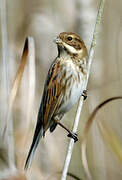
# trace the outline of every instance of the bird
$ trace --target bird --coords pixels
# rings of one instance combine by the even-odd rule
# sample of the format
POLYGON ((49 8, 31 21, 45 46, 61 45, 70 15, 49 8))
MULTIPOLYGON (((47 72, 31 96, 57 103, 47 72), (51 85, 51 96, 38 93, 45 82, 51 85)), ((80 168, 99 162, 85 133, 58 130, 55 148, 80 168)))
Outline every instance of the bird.
POLYGON ((69 111, 78 101, 80 97, 80 96, 84 96, 84 100, 87 97, 86 92, 87 91, 83 89, 83 84, 87 77, 87 69, 88 59, 87 61, 88 54, 87 49, 84 42, 78 34, 71 32, 62 32, 55 38, 54 42, 56 43, 58 51, 58 55, 52 63, 49 69, 45 83, 41 102, 37 118, 37 122, 34 134, 32 143, 26 160, 24 168, 26 170, 30 167, 36 149, 38 145, 40 139, 45 136, 45 133, 49 128, 50 132, 53 132, 57 126, 58 125, 59 125, 65 129, 69 133, 68 136, 69 137, 73 138, 75 142, 78 140, 77 135, 66 128, 60 121, 63 117, 65 113, 69 111))

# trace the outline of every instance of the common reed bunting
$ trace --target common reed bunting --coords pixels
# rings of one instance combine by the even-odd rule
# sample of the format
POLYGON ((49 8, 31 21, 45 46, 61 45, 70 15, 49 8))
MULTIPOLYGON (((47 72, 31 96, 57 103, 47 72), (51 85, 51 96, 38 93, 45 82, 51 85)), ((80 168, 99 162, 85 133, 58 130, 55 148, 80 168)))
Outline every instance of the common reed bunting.
POLYGON ((59 34, 59 36, 55 39, 55 43, 57 44, 58 51, 58 55, 51 65, 49 69, 45 83, 44 88, 43 94, 39 111, 37 121, 36 127, 32 143, 25 165, 25 169, 27 169, 30 165, 32 161, 33 156, 38 144, 41 137, 44 137, 45 133, 49 128, 51 133, 52 132, 54 131, 57 125, 59 125, 69 132, 68 137, 74 138, 74 142, 78 140, 76 134, 68 130, 64 125, 60 123, 60 121, 66 112, 67 112, 76 104, 82 94, 86 98, 85 92, 83 88, 83 84, 86 79, 87 73, 87 56, 88 56, 86 47, 83 41, 80 37, 80 36, 74 33, 70 32, 64 32, 59 34))

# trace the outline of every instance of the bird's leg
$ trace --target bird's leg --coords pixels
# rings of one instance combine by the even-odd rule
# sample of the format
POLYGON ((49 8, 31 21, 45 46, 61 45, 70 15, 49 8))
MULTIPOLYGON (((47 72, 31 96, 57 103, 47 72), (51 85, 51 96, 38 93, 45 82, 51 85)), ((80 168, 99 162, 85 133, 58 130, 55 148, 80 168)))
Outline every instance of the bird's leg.
POLYGON ((85 101, 87 97, 87 90, 84 90, 82 94, 82 95, 84 99, 85 101))
POLYGON ((55 122, 69 133, 67 136, 73 138, 75 143, 77 141, 78 141, 77 135, 78 134, 74 133, 68 129, 62 124, 57 120, 55 120, 55 122))

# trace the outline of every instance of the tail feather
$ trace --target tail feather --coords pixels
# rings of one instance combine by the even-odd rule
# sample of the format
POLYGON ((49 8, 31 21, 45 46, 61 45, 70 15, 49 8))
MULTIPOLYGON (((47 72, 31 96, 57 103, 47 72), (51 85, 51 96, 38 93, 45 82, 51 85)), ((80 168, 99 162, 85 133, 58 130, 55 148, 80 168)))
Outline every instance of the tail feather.
POLYGON ((34 135, 33 141, 31 147, 29 151, 29 153, 27 157, 24 169, 27 170, 28 168, 28 166, 29 168, 32 162, 33 157, 38 144, 40 139, 43 135, 43 127, 41 127, 41 129, 36 131, 34 135))

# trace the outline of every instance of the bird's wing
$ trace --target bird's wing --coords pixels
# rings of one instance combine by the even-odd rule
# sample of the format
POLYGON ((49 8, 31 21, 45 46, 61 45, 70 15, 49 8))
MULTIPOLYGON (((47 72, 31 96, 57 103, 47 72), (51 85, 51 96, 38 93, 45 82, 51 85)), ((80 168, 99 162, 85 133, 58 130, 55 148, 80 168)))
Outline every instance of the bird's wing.
POLYGON ((66 71, 62 71, 61 67, 60 62, 56 62, 55 64, 54 62, 50 69, 48 73, 47 79, 45 85, 42 101, 41 106, 42 106, 41 110, 42 108, 43 118, 43 123, 44 133, 49 127, 52 116, 56 113, 57 110, 60 106, 61 102, 63 98, 63 91, 64 87, 63 80, 66 73, 64 72, 66 71))

